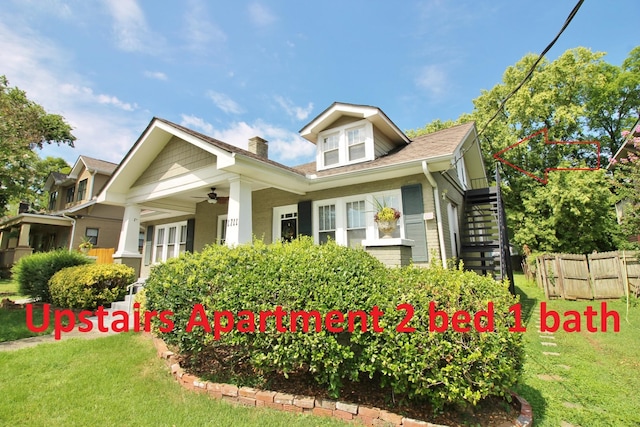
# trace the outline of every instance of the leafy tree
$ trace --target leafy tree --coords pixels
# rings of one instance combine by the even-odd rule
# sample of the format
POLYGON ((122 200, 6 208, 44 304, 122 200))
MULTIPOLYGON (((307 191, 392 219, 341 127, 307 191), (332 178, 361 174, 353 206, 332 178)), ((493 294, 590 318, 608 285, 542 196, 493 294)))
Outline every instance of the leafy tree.
POLYGON ((48 113, 38 104, 28 99, 25 92, 15 87, 10 87, 5 76, 0 76, 0 165, 0 212, 6 211, 6 205, 12 198, 16 198, 29 193, 29 189, 33 182, 33 172, 39 160, 35 150, 40 149, 46 144, 65 144, 73 147, 73 142, 76 138, 71 133, 72 129, 70 125, 66 123, 62 116, 48 113))
POLYGON ((508 222, 519 225, 513 229, 515 243, 521 246, 527 245, 537 251, 548 252, 581 253, 589 253, 593 251, 605 251, 615 249, 619 241, 618 225, 613 207, 613 195, 610 190, 609 180, 605 175, 604 169, 599 171, 551 172, 547 185, 538 184, 527 193, 522 195, 523 209, 518 211, 513 210, 508 213, 508 222))
MULTIPOLYGON (((473 100, 474 110, 469 114, 464 114, 454 121, 436 121, 414 131, 416 136, 424 130, 434 130, 443 125, 475 121, 480 133, 480 142, 487 169, 493 171, 495 163, 493 154, 528 137, 544 128, 548 129, 550 141, 599 141, 602 147, 601 164, 606 164, 608 159, 622 143, 621 130, 630 127, 640 111, 640 46, 633 49, 620 68, 603 61, 604 54, 581 47, 568 50, 554 61, 542 59, 531 76, 517 92, 511 96, 495 119, 490 121, 503 101, 522 82, 537 59, 536 55, 528 54, 514 65, 507 68, 503 76, 503 81, 473 100)), ((521 144, 500 157, 542 178, 546 168, 556 168, 562 165, 596 167, 597 159, 592 145, 545 144, 540 139, 521 144)), ((546 250, 542 246, 549 247, 550 243, 528 242, 522 239, 523 233, 517 231, 528 225, 523 222, 529 216, 524 205, 535 195, 545 198, 545 189, 535 180, 510 167, 503 167, 502 173, 505 190, 504 202, 513 232, 521 237, 514 240, 521 244, 527 243, 532 250, 546 250)), ((558 212, 549 210, 538 219, 557 224, 550 216, 558 212)), ((605 246, 592 249, 603 250, 610 247, 607 240, 595 239, 605 246)), ((588 175, 564 172, 588 181, 588 175)), ((593 219, 582 216, 575 219, 586 224, 593 219)), ((567 246, 564 242, 558 241, 554 250, 567 246)), ((556 183, 560 186, 569 182, 561 181, 556 183)), ((588 193, 592 188, 582 186, 588 193)), ((570 185, 582 185, 579 181, 570 185)), ((574 246, 571 252, 579 250, 574 246)))
POLYGON ((49 199, 48 193, 44 191, 44 187, 51 172, 69 173, 71 168, 64 158, 48 156, 44 159, 36 157, 32 165, 30 165, 30 176, 28 182, 28 191, 11 198, 7 206, 9 212, 16 212, 18 206, 21 202, 25 202, 29 203, 31 208, 36 211, 44 210, 48 209, 49 199))

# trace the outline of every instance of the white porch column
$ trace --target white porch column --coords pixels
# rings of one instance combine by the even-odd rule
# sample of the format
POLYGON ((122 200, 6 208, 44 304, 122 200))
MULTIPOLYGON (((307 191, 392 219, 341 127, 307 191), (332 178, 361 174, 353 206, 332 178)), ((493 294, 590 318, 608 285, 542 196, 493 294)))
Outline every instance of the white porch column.
POLYGON ((235 178, 230 181, 230 192, 227 219, 226 242, 227 246, 234 246, 238 244, 248 243, 252 242, 253 233, 252 232, 252 191, 250 183, 244 181, 240 178, 235 178))
POLYGON ((140 217, 141 210, 139 206, 134 204, 130 204, 125 206, 122 224, 117 251, 114 255, 114 257, 141 257, 139 250, 140 217))
POLYGON ((31 224, 29 223, 22 223, 19 236, 18 245, 20 247, 29 247, 29 240, 30 228, 31 224))
POLYGON ((135 204, 131 204, 125 206, 117 252, 113 256, 114 263, 123 264, 133 268, 135 272, 135 276, 139 278, 141 263, 142 256, 139 252, 138 244, 140 229, 140 219, 141 207, 135 204))

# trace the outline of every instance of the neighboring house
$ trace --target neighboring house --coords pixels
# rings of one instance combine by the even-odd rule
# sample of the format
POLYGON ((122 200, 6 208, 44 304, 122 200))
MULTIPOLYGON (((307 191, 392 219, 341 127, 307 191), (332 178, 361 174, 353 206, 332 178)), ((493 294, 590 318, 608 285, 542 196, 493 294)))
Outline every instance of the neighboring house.
POLYGON ((16 216, 6 219, 0 223, 0 267, 5 268, 10 267, 20 258, 33 252, 47 251, 59 248, 77 248, 85 236, 91 240, 95 247, 116 248, 121 227, 123 208, 115 206, 101 205, 96 204, 96 197, 117 166, 113 163, 80 155, 69 175, 55 172, 49 175, 44 188, 49 194, 49 202, 47 211, 42 213, 21 212, 16 216))
MULTIPOLYGON (((640 130, 639 119, 632 128, 634 132, 625 136, 624 142, 614 155, 607 168, 609 170, 614 174, 616 173, 615 169, 615 165, 624 159, 628 159, 630 154, 637 156, 640 156, 640 151, 634 144, 634 139, 640 138, 640 130)), ((625 200, 622 200, 617 202, 615 206, 618 223, 620 223, 626 210, 630 208, 629 202, 625 200)), ((640 235, 630 236, 628 241, 635 242, 640 242, 640 235)))
POLYGON ((318 244, 331 239, 342 245, 362 246, 389 264, 427 264, 433 256, 446 265, 446 259, 461 256, 461 220, 465 217, 464 196, 468 189, 487 187, 487 178, 474 124, 467 123, 410 140, 378 107, 340 103, 334 103, 300 131, 301 136, 317 146, 316 161, 296 167, 289 167, 268 159, 268 142, 258 137, 250 139, 247 151, 159 118, 154 118, 124 158, 98 197, 98 204, 125 207, 121 236, 115 260, 135 267, 146 278, 153 264, 212 243, 232 245, 250 242, 254 236, 268 242, 285 240, 309 234, 318 244), (374 219, 376 199, 403 212, 392 238, 383 238, 374 219), (140 233, 144 233, 144 251, 138 251, 140 233))

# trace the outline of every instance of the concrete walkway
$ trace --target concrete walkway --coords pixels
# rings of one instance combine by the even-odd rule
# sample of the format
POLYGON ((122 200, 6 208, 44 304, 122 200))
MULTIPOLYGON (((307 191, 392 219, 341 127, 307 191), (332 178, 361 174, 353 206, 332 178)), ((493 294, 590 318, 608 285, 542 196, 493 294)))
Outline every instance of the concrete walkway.
POLYGON ((43 343, 54 342, 58 342, 73 338, 90 339, 98 338, 116 334, 115 332, 107 332, 105 333, 97 331, 87 332, 84 333, 74 329, 74 331, 63 333, 60 340, 55 340, 54 335, 50 334, 10 341, 0 343, 0 352, 18 350, 24 348, 33 347, 43 343))

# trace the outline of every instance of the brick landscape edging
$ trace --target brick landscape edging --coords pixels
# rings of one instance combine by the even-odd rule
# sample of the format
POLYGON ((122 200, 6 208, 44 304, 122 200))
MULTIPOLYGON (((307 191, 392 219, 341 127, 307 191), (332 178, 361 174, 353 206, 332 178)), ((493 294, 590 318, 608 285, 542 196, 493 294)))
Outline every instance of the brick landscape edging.
MULTIPOLYGON (((247 387, 239 387, 229 384, 209 382, 187 373, 182 369, 175 354, 169 350, 165 342, 160 338, 152 337, 158 356, 163 359, 170 369, 173 376, 183 387, 201 393, 205 393, 214 398, 250 407, 267 407, 283 411, 301 413, 308 413, 319 416, 335 417, 343 420, 354 421, 367 426, 420 427, 448 427, 406 417, 385 410, 352 403, 284 393, 247 387)), ((532 427, 533 419, 532 408, 526 400, 512 392, 512 397, 520 403, 520 414, 513 422, 512 426, 523 427, 532 427)))

